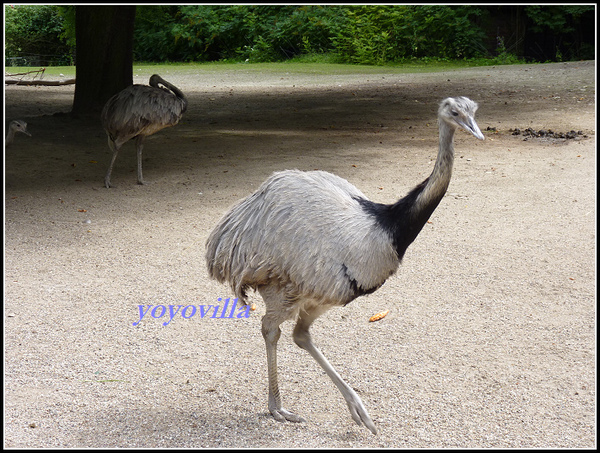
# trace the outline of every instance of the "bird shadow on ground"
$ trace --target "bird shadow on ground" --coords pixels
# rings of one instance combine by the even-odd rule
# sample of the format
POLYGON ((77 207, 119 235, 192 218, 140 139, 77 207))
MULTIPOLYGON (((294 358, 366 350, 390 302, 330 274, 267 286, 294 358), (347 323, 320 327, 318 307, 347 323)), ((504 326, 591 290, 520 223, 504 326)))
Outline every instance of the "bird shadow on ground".
POLYGON ((60 439, 73 447, 102 448, 172 448, 193 446, 203 448, 268 448, 281 447, 279 434, 294 432, 299 441, 297 445, 290 445, 290 447, 300 447, 308 441, 313 446, 337 444, 346 444, 360 440, 365 436, 375 437, 369 432, 361 433, 364 428, 348 424, 346 429, 335 429, 326 425, 319 426, 309 421, 304 423, 282 423, 275 421, 268 412, 247 413, 235 403, 234 408, 236 414, 231 414, 229 410, 204 412, 200 409, 163 408, 143 410, 113 409, 97 412, 86 418, 86 422, 72 437, 70 441, 66 438, 60 439), (319 440, 311 442, 303 437, 313 436, 315 428, 319 433, 319 440), (215 436, 216 431, 221 434, 215 436))

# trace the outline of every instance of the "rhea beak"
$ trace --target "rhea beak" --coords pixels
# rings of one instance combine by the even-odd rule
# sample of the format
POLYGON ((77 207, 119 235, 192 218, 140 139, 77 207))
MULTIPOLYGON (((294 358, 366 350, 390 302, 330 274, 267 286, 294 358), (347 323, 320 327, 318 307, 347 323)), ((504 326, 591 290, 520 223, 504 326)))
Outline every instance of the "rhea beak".
POLYGON ((457 121, 464 129, 472 134, 477 138, 481 140, 485 140, 485 138, 474 119, 469 119, 468 122, 458 121, 457 121))

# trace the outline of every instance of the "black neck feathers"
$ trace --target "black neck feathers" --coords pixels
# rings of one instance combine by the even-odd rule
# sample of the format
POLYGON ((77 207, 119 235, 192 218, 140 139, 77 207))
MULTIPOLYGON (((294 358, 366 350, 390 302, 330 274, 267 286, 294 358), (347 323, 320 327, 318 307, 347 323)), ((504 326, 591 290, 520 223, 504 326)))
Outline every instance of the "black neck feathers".
POLYGON ((405 197, 390 205, 373 202, 364 198, 357 199, 366 213, 373 216, 377 222, 391 237, 400 261, 409 246, 416 238, 443 197, 443 192, 440 196, 430 199, 427 204, 416 209, 419 197, 426 187, 429 180, 428 178, 409 192, 405 197))

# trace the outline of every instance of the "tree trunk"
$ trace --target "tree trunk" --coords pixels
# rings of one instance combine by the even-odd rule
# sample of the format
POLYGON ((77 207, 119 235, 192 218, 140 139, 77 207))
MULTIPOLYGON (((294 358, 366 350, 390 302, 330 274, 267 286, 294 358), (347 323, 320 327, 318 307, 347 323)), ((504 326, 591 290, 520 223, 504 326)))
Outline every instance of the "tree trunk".
POLYGON ((128 86, 133 84, 133 36, 136 6, 76 6, 76 85, 72 113, 76 115, 100 112, 105 102, 113 95, 128 86))

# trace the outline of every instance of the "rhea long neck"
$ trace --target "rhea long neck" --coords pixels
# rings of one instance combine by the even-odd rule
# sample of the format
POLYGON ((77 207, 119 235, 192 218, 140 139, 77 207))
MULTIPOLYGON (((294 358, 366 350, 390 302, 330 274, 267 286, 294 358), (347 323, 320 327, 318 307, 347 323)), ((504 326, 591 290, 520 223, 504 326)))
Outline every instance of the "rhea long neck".
POLYGON ((150 86, 158 87, 158 82, 170 90, 181 102, 183 106, 182 113, 186 111, 188 102, 187 99, 181 90, 180 90, 175 86, 158 76, 151 78, 150 86))
MULTIPOLYGON (((431 215, 445 194, 450 182, 454 159, 454 143, 453 143, 455 128, 444 121, 440 121, 439 128, 439 149, 434 168, 430 176, 423 182, 424 186, 420 190, 411 207, 411 212, 415 215, 428 212, 427 219, 431 215)), ((421 185, 414 189, 417 190, 421 185)))
POLYGON ((15 135, 17 131, 13 126, 9 126, 7 135, 5 139, 5 144, 7 145, 11 144, 14 140, 15 135))
POLYGON ((176 96, 176 97, 185 101, 186 101, 186 98, 182 91, 180 90, 175 86, 163 80, 162 83, 172 91, 176 96))
POLYGON ((187 106, 187 100, 185 96, 181 90, 180 90, 175 86, 163 80, 163 84, 169 88, 176 96, 179 100, 180 98, 187 106))
POLYGON ((7 145, 12 143, 14 139, 15 135, 15 131, 14 129, 9 127, 9 129, 6 137, 5 142, 7 145))
POLYGON ((398 254, 398 258, 401 260, 407 248, 415 239, 446 193, 451 177, 454 158, 453 140, 455 128, 444 121, 440 121, 439 130, 439 150, 433 171, 427 179, 413 189, 405 196, 392 205, 388 205, 388 209, 381 219, 383 224, 392 234, 394 245, 398 254))
POLYGON ((170 87, 182 104, 182 108, 181 113, 184 113, 187 109, 188 102, 187 99, 183 93, 177 88, 173 86, 170 87))

